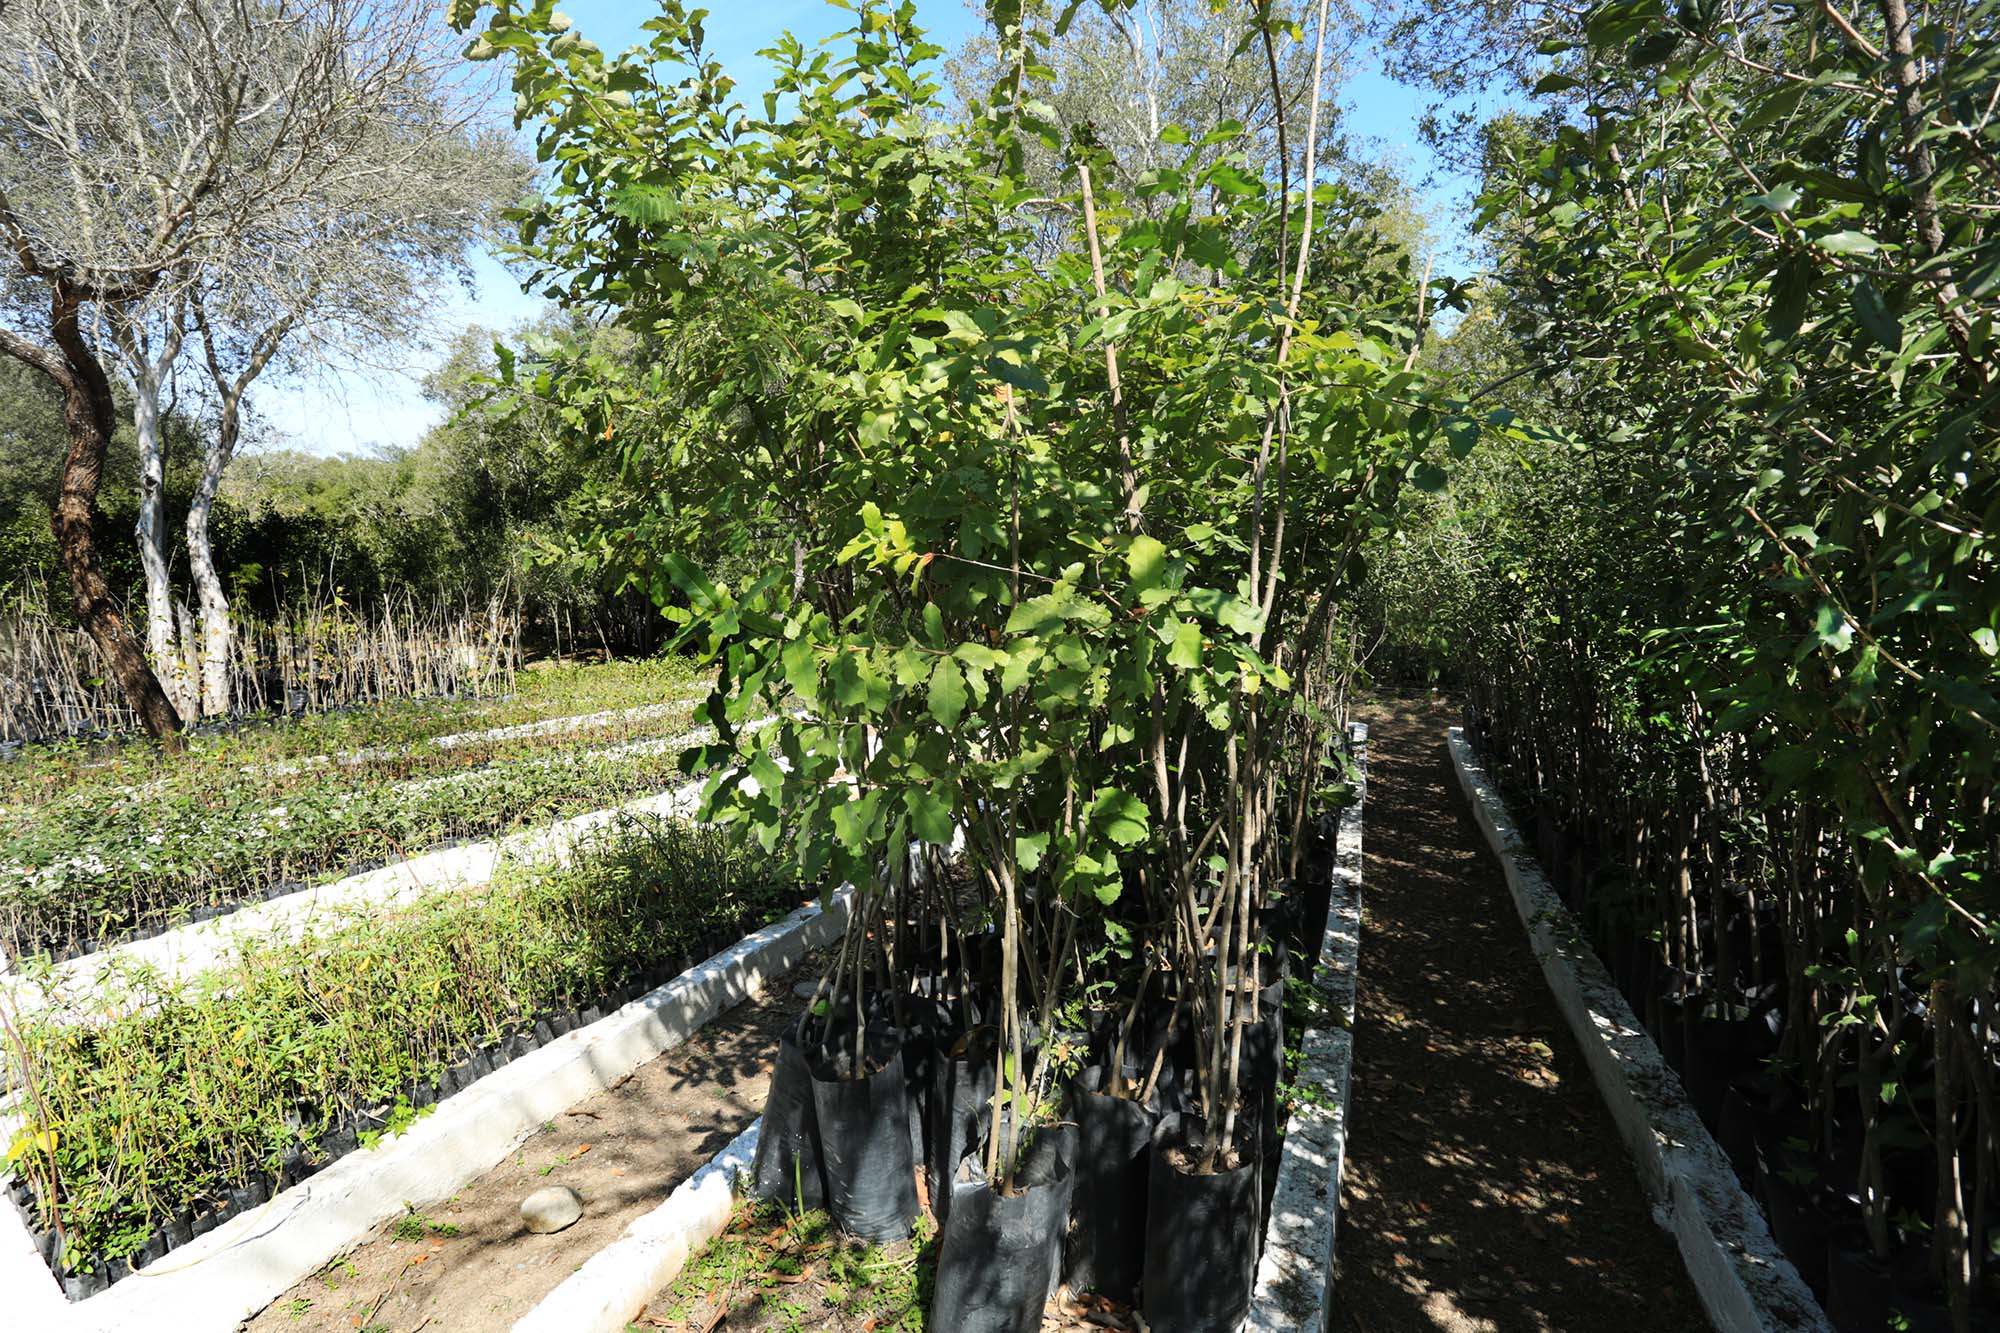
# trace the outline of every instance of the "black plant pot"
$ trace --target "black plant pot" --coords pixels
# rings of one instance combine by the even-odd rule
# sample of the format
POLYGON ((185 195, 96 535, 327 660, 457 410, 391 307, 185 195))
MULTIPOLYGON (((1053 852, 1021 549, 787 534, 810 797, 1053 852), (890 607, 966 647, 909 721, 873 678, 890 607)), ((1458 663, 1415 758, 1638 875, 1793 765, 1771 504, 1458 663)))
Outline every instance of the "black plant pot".
POLYGON ((753 1193, 757 1198, 776 1201, 806 1211, 825 1207, 826 1194, 818 1144, 818 1126, 811 1074, 798 1040, 802 1018, 788 1025, 781 1034, 778 1053, 769 1087, 753 1174, 753 1193))
POLYGON ((1072 1087, 1072 1114, 1078 1132, 1074 1200, 1065 1251, 1065 1278, 1072 1291, 1098 1293, 1119 1301, 1130 1301, 1137 1291, 1144 1263, 1150 1147, 1159 1118, 1140 1103, 1101 1092, 1106 1071, 1096 1068, 1085 1070, 1072 1087))
POLYGON ((1817 1207, 1810 1188, 1785 1178, 1784 1154, 1760 1156, 1755 1192, 1766 1213, 1775 1240, 1819 1299, 1825 1300, 1827 1285, 1827 1249, 1833 1222, 1817 1207))
POLYGON ((905 1239, 919 1211, 910 1141, 908 1099, 902 1065, 899 1034, 877 1031, 868 1033, 866 1067, 855 1077, 837 1077, 846 1071, 818 1061, 807 1044, 829 1213, 842 1233, 867 1241, 885 1243, 905 1239))
POLYGON ((953 1200, 941 1239, 930 1327, 962 1333, 1033 1333, 1041 1328, 1044 1307, 1052 1292, 1072 1193, 1072 1166, 1061 1135, 1049 1129, 1037 1130, 1024 1156, 1011 1194, 999 1193, 986 1181, 978 1150, 963 1157, 952 1181, 953 1200))
POLYGON ((1873 1256, 1859 1228, 1841 1227, 1830 1236, 1826 1254, 1827 1286, 1824 1301, 1825 1313, 1839 1333, 1876 1333, 1889 1327, 1892 1276, 1890 1264, 1873 1256))
POLYGON ((1198 1157, 1209 1131, 1198 1116, 1177 1114, 1162 1119, 1155 1134, 1148 1183, 1146 1244, 1141 1306, 1152 1333, 1212 1333, 1237 1327, 1248 1312, 1258 1248, 1261 1193, 1261 1159, 1254 1128, 1238 1135, 1240 1166, 1206 1175, 1193 1174, 1175 1159, 1198 1157))
POLYGON ((981 1112, 989 1104, 996 1078, 991 1029, 976 1029, 940 1051, 932 1069, 932 1085, 928 1108, 930 1121, 925 1168, 932 1209, 941 1225, 948 1223, 954 1173, 959 1162, 980 1138, 981 1112))
POLYGON ((1760 1119, 1759 1107, 1742 1079, 1732 1083, 1724 1093, 1716 1131, 1716 1139, 1745 1188, 1754 1188, 1756 1176, 1760 1119))

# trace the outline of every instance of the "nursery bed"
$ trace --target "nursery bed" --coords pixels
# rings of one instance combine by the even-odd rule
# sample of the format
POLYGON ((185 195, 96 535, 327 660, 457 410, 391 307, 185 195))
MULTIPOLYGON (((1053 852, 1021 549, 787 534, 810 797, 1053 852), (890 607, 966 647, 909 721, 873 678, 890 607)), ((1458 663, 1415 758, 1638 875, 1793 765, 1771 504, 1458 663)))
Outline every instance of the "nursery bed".
POLYGON ((1622 1141, 1679 1249, 1681 1262, 1712 1324, 1724 1333, 1825 1332, 1833 1328, 1806 1283, 1777 1243, 1763 1214, 1741 1186, 1722 1151, 1695 1112, 1676 1076, 1589 945, 1522 838, 1504 799, 1462 730, 1454 726, 1447 735, 1452 761, 1479 828, 1496 857, 1556 1006, 1574 1035, 1613 1126, 1607 1141, 1622 1141))
POLYGON ((33 1327, 109 1333, 145 1316, 188 1333, 225 1333, 379 1226, 403 1215, 411 1199, 423 1205, 448 1196, 533 1137, 538 1127, 681 1043, 739 1002, 760 993, 843 925, 849 895, 836 893, 826 909, 807 906, 585 1028, 577 1030, 474 1083, 402 1135, 387 1139, 374 1151, 349 1154, 324 1172, 194 1240, 193 1245, 81 1304, 67 1305, 33 1249, 33 1239, 17 1214, 0 1210, 0 1288, 16 1289, 33 1327))
POLYGON ((658 703, 664 694, 683 700, 696 696, 703 683, 690 662, 680 659, 654 659, 606 664, 556 664, 529 668, 518 675, 516 691, 510 696, 401 699, 300 716, 243 717, 216 727, 206 723, 189 734, 187 753, 167 757, 142 738, 68 742, 47 747, 33 746, 0 762, 0 805, 40 802, 81 784, 110 786, 141 783, 196 767, 240 771, 247 767, 356 751, 404 749, 442 737, 460 745, 538 726, 556 732, 574 718, 605 716, 658 703))
POLYGON ((214 916, 462 840, 500 835, 526 824, 569 817, 679 783, 676 736, 603 750, 532 755, 420 781, 361 784, 345 773, 320 773, 309 786, 270 797, 256 783, 241 779, 226 800, 187 792, 167 806, 142 800, 105 808, 78 806, 37 816, 0 843, 0 862, 19 877, 0 894, 1 951, 15 957, 46 953, 63 960, 214 916))
POLYGON ((802 1002, 791 993, 791 979, 810 970, 810 964, 771 982, 763 995, 719 1017, 694 1038, 634 1071, 619 1083, 558 1115, 507 1160, 441 1202, 383 1226, 376 1236, 275 1300, 247 1325, 251 1333, 352 1333, 355 1319, 399 1330, 423 1327, 430 1333, 478 1333, 506 1327, 759 1115, 779 1028, 802 1002), (541 1236, 526 1231, 517 1213, 520 1200, 535 1189, 558 1184, 574 1188, 585 1200, 584 1217, 562 1232, 541 1236))
MULTIPOLYGON (((872 1247, 841 1239, 823 1211, 795 1214, 779 1200, 762 1204, 733 1192, 747 1190, 763 1124, 761 1120, 661 1207, 640 1220, 516 1328, 514 1333, 589 1333, 657 1329, 688 1333, 924 1333, 930 1321, 940 1240, 922 1169, 917 1171, 917 1195, 925 1204, 910 1240, 872 1247), (640 1304, 648 1272, 659 1286, 640 1304)), ((1326 884, 1323 914, 1309 906, 1307 953, 1317 1026, 1304 1034, 1288 1130, 1273 1172, 1275 1188, 1265 1226, 1262 1257, 1245 1330, 1315 1333, 1328 1325, 1334 1213, 1347 1132, 1349 1033, 1354 1014, 1362 884, 1362 833, 1367 782, 1367 728, 1356 724, 1350 735, 1358 780, 1352 804, 1340 810, 1312 873, 1326 884)), ((1042 1308, 1041 1333, 1145 1327, 1132 1306, 1059 1287, 1042 1308)))

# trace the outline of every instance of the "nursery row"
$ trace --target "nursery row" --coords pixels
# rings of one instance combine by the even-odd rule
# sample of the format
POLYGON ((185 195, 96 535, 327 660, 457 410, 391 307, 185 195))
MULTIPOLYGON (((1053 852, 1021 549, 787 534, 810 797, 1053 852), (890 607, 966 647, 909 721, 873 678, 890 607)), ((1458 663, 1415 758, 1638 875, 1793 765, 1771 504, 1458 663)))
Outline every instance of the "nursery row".
MULTIPOLYGON (((162 793, 104 805, 67 801, 17 825, 0 844, 0 860, 15 881, 0 891, 0 943, 13 958, 45 952, 62 957, 215 915, 326 878, 350 874, 456 840, 481 837, 609 806, 680 782, 679 750, 663 740, 598 751, 567 751, 530 740, 515 757, 461 767, 442 776, 408 782, 344 769, 311 769, 272 783, 245 781, 221 790, 162 793)), ((671 728, 691 721, 692 709, 656 723, 671 728)))
POLYGON ((823 1209, 840 1235, 875 1245, 908 1239, 920 1218, 919 1174, 938 1224, 928 1328, 1034 1329, 1057 1285, 1144 1310, 1153 1328, 1188 1331, 1235 1327, 1247 1310, 1292 1089, 1288 1082, 1310 980, 1327 906, 1329 848, 1313 838, 1300 873, 1301 894, 1276 903, 1250 952, 1255 965, 1232 991, 1254 1016, 1241 1026, 1233 1145, 1220 1153, 1202 1112, 1197 992, 1207 981, 1168 971, 1149 977, 1130 1003, 1103 987, 1026 1026, 1026 1050, 1006 1050, 998 1021, 1007 949, 999 932, 931 937, 914 924, 887 943, 896 978, 852 1007, 824 996, 782 1034, 754 1167, 753 1194, 797 1213, 823 1209))
POLYGON ((302 760, 314 761, 360 752, 417 750, 426 741, 451 734, 480 732, 685 698, 699 682, 696 668, 685 658, 663 657, 612 663, 551 663, 524 668, 513 679, 513 691, 503 696, 468 695, 394 699, 291 717, 248 717, 229 724, 206 724, 188 734, 186 752, 169 757, 147 742, 126 738, 33 746, 0 764, 0 809, 14 811, 76 794, 138 788, 160 779, 214 789, 240 782, 245 772, 302 760))
POLYGON ((394 1128, 495 1066, 677 974, 704 956, 799 906, 802 889, 781 866, 719 831, 676 821, 627 817, 605 830, 569 866, 513 865, 480 897, 427 901, 394 918, 340 915, 295 943, 248 943, 227 966, 164 990, 149 981, 145 1004, 119 1004, 116 979, 104 988, 105 1021, 83 1027, 56 1017, 24 1019, 16 1035, 23 1128, 10 1147, 9 1162, 32 1193, 33 1220, 78 1296, 218 1223, 226 1215, 394 1128))
POLYGON ((1842 1333, 1893 1327, 1943 1333, 1953 1326, 1933 1254, 1941 1200, 1965 1199, 1942 1216, 1975 1243, 1967 1302, 1974 1314, 2000 1309, 2000 1226, 1991 1192, 1997 1182, 1990 1138, 2000 1033, 1983 1003, 1940 1013, 1922 968, 1887 944, 1882 924, 1852 910, 1866 896, 1840 840, 1813 805, 1758 808, 1749 799, 1756 757, 1746 744, 1682 747, 1627 735, 1578 736, 1570 726, 1552 726, 1545 700, 1486 688, 1468 719, 1470 734, 1499 761, 1531 823, 1536 853, 1744 1183, 1763 1209, 1775 1237, 1842 1333), (1675 782, 1658 786, 1639 777, 1683 766, 1675 782))

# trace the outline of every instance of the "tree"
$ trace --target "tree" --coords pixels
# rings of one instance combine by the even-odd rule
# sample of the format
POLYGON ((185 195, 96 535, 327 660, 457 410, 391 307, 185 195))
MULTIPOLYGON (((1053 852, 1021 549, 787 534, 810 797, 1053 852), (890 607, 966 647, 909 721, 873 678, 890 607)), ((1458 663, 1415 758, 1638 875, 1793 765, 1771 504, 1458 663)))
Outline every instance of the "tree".
POLYGON ((377 108, 355 108, 343 132, 342 168, 310 196, 263 227, 245 229, 185 292, 214 406, 214 431, 205 438, 200 476, 187 512, 186 541, 201 621, 200 708, 208 716, 229 712, 230 609, 209 536, 209 520, 224 472, 236 454, 246 393, 267 368, 288 362, 297 373, 320 374, 355 365, 388 346, 406 345, 424 335, 436 285, 454 275, 466 276, 468 247, 489 233, 501 207, 517 203, 529 176, 524 158, 505 138, 476 129, 486 104, 485 88, 450 84, 447 73, 458 57, 443 44, 449 28, 418 27, 399 34, 373 20, 351 34, 352 51, 386 39, 402 51, 402 82, 387 89, 377 108))
MULTIPOLYGON (((120 328, 158 317, 156 338, 176 325, 180 298, 216 272, 250 272, 254 244, 310 236, 315 200, 348 198, 391 184, 383 159, 349 154, 390 137, 390 126, 425 124, 417 91, 436 88, 435 25, 424 7, 392 8, 346 0, 20 0, 0 15, 0 232, 10 269, 0 321, 0 349, 37 369, 63 391, 69 444, 53 525, 80 621, 90 631, 149 732, 169 737, 180 723, 103 576, 94 515, 114 409, 102 355, 120 328)), ((157 366, 165 346, 144 353, 157 366)))
MULTIPOLYGON (((779 527, 791 551, 723 577, 689 559, 673 512, 632 517, 656 598, 719 672, 708 710, 725 741, 688 759, 717 769, 705 810, 793 853, 808 878, 861 894, 814 1017, 857 1068, 885 921, 921 911, 938 932, 975 927, 903 872, 964 833, 966 871, 999 944, 995 1094, 985 1162, 996 1183, 1012 1177, 1017 1140, 1054 1078, 1052 1043, 1026 1058, 1027 1029, 1051 1032, 1082 940, 1131 964, 1121 981, 1171 971, 1198 1041, 1204 1173, 1241 1150, 1238 1092, 1262 931, 1320 779, 1335 621, 1363 540, 1392 521, 1403 481, 1435 489, 1443 473, 1417 457, 1440 427, 1462 440, 1480 428, 1430 404, 1410 367, 1417 287, 1406 264, 1362 246, 1316 255, 1335 194, 1315 187, 1326 5, 1301 44, 1267 4, 1231 10, 1235 39, 1283 70, 1307 47, 1305 89, 1259 138, 1225 126, 1189 172, 1135 170, 1036 108, 1052 39, 1044 11, 996 2, 994 87, 952 120, 912 4, 865 3, 835 43, 775 42, 775 94, 756 120, 728 101, 731 82, 703 48, 700 14, 667 0, 645 51, 610 60, 542 6, 498 4, 472 52, 513 55, 522 115, 541 119, 540 152, 561 165, 549 194, 520 218, 535 285, 563 305, 697 354, 663 372, 560 351, 502 360, 501 381, 586 440, 655 440, 734 553, 758 554, 779 527), (1058 170, 1031 184, 1028 137, 1060 154, 1058 170), (765 711, 775 720, 749 744, 732 729, 765 711)), ((1193 135, 1161 125, 1162 152, 1193 135)))
MULTIPOLYGON (((1336 99, 1346 76, 1342 33, 1331 33, 1315 64, 1316 43, 1276 38, 1269 49, 1244 26, 1205 0, 1115 0, 1112 4, 1056 5, 1037 0, 1024 8, 1023 21, 1031 26, 1064 20, 1061 39, 1047 51, 1049 78, 1029 85, 1024 114, 1056 132, 1053 143, 1026 135, 1024 169, 1030 183, 1051 199, 1061 196, 1066 162, 1062 144, 1080 130, 1103 150, 1107 185, 1130 193, 1143 209, 1165 195, 1135 189, 1146 174, 1169 170, 1193 174, 1229 155, 1258 177, 1276 177, 1281 106, 1303 106, 1317 94, 1322 106, 1312 151, 1321 170, 1352 170, 1336 99)), ((961 109, 977 104, 1005 79, 1004 34, 985 30, 971 35, 945 65, 961 109)), ((1308 153, 1302 125, 1289 125, 1288 172, 1297 180, 1308 153)))

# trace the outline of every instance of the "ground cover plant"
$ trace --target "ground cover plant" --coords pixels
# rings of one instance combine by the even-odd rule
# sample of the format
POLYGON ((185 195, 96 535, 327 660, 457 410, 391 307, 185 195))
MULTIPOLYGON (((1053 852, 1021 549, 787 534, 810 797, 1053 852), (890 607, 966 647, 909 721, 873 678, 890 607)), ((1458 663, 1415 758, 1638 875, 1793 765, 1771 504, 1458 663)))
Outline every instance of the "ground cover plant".
POLYGON ((17 1019, 8 1034, 24 1126, 8 1148, 8 1163, 34 1190, 32 1207, 40 1227, 61 1229, 67 1273, 139 1254, 162 1226, 208 1229, 235 1190, 294 1179, 374 1134, 399 1128, 434 1100, 513 1052, 502 1042, 546 1024, 590 1020, 597 1005, 620 1001, 798 906, 805 891, 786 868, 728 833, 675 820, 627 817, 595 836, 571 865, 512 864, 478 897, 427 901, 387 919, 360 911, 337 914, 300 939, 246 943, 227 964, 193 979, 168 984, 142 971, 119 972, 87 995, 88 1022, 58 1011, 17 1019))
POLYGON ((496 756, 419 781, 336 766, 310 768, 275 780, 173 781, 120 798, 90 791, 16 817, 0 842, 0 859, 12 880, 0 894, 0 937, 10 956, 83 951, 137 932, 150 932, 462 839, 484 837, 597 809, 670 788, 681 781, 678 748, 660 744, 683 731, 692 710, 665 721, 664 736, 601 749, 533 741, 507 746, 496 756))
POLYGON ((923 1333, 935 1258, 935 1233, 920 1224, 912 1242, 887 1247, 845 1241, 824 1209, 795 1211, 773 1202, 741 1202, 723 1232, 693 1257, 673 1284, 649 1310, 643 1328, 778 1329, 786 1333, 853 1328, 892 1333, 923 1333))

